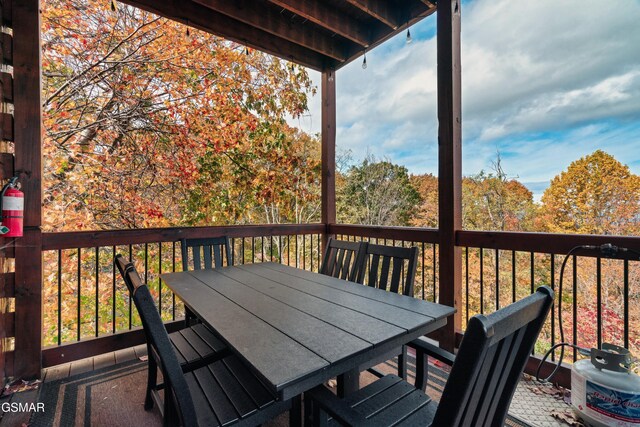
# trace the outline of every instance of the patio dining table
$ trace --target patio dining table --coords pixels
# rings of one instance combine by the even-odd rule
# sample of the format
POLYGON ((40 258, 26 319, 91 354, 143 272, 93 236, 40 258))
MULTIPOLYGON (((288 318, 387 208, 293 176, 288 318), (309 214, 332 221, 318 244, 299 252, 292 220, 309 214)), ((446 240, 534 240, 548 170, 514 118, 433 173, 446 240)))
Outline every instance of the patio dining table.
POLYGON ((256 263, 209 270, 201 270, 162 274, 161 278, 168 286, 202 322, 216 332, 256 375, 282 399, 289 399, 338 375, 342 395, 358 389, 358 371, 398 354, 401 345, 446 325, 448 315, 455 313, 453 308, 400 295, 331 277, 275 263, 256 263))

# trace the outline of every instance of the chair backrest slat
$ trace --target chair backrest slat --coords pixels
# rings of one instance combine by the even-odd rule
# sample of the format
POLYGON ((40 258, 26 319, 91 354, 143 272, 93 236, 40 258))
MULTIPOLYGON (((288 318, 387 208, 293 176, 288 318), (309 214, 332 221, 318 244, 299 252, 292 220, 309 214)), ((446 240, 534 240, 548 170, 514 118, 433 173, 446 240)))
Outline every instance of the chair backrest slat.
POLYGON ((358 282, 363 283, 371 287, 387 290, 391 292, 398 293, 402 290, 402 294, 409 296, 413 296, 414 283, 417 266, 418 251, 418 247, 401 247, 372 244, 368 244, 365 253, 363 263, 365 267, 361 269, 358 282))
POLYGON ((142 282, 132 263, 125 260, 122 255, 116 255, 115 263, 129 290, 142 322, 148 344, 159 357, 160 361, 160 366, 165 384, 165 399, 171 399, 176 409, 176 414, 180 419, 181 425, 190 426, 197 426, 197 417, 189 389, 178 360, 174 352, 167 332, 147 286, 142 282))
POLYGON ((184 272, 191 269, 196 270, 218 268, 223 267, 226 258, 226 265, 231 265, 232 261, 229 238, 225 237, 185 239, 181 239, 182 262, 184 272), (189 262, 190 255, 193 262, 190 266, 189 262))
MULTIPOLYGON (((389 257, 382 257, 382 263, 381 272, 379 278, 378 287, 381 289, 387 289, 391 258, 389 257)), ((396 287, 396 289, 399 285, 399 283, 396 287)))
POLYGON ((380 255, 373 253, 371 259, 367 285, 371 287, 378 288, 379 278, 379 267, 380 255))
POLYGON ((457 356, 446 384, 434 418, 433 425, 464 426, 488 426, 503 425, 512 397, 525 365, 553 302, 553 291, 547 287, 540 287, 537 292, 488 316, 478 315, 470 319, 457 356))
POLYGON ((357 281, 362 265, 364 250, 367 246, 367 242, 352 242, 335 239, 331 237, 327 243, 323 261, 319 271, 322 274, 350 281, 357 281))
MULTIPOLYGON (((342 266, 339 276, 340 279, 347 280, 349 279, 349 268, 344 268, 345 266, 349 266, 352 264, 352 255, 355 253, 352 251, 348 251, 340 248, 340 252, 342 252, 341 259, 342 259, 339 265, 342 266)), ((358 265, 351 270, 355 270, 360 267, 358 265)), ((353 257, 354 259, 358 257, 353 257)))

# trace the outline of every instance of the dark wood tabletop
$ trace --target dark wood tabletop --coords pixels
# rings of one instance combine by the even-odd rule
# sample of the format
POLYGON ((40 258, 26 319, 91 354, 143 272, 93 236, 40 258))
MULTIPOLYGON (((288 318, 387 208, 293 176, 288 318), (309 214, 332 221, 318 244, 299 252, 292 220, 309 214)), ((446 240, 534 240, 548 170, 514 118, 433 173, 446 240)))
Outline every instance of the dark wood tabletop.
POLYGON ((169 287, 204 323, 210 327, 283 399, 289 399, 333 377, 363 367, 416 338, 445 325, 447 316, 453 314, 453 308, 395 294, 327 276, 274 263, 258 263, 216 269, 162 274, 162 278, 169 287))

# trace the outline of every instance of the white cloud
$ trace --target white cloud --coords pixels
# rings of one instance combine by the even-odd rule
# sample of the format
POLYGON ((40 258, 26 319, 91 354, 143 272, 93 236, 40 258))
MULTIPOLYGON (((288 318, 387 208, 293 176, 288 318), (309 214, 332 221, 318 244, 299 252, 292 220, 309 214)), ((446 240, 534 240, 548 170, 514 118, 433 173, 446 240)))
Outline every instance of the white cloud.
MULTIPOLYGON (((609 151, 623 162, 640 166, 640 69, 640 2, 633 0, 619 0, 603 7, 601 2, 572 0, 527 2, 507 0, 476 0, 462 5, 463 120, 463 173, 468 174, 488 169, 497 151, 510 153, 504 157, 504 168, 524 181, 539 182, 547 181, 574 160, 599 148, 609 151), (597 124, 614 121, 620 126, 597 124)), ((404 34, 400 34, 384 46, 367 53, 368 68, 364 71, 358 59, 337 72, 337 143, 340 148, 353 150, 356 159, 364 156, 368 149, 378 157, 387 157, 408 167, 413 172, 435 172, 437 168, 436 78, 436 39, 416 40, 410 45, 404 45, 404 34)), ((320 130, 320 101, 318 95, 310 103, 314 133, 320 130)), ((420 34, 419 27, 411 34, 420 34)), ((422 22, 425 27, 434 23, 422 22)))

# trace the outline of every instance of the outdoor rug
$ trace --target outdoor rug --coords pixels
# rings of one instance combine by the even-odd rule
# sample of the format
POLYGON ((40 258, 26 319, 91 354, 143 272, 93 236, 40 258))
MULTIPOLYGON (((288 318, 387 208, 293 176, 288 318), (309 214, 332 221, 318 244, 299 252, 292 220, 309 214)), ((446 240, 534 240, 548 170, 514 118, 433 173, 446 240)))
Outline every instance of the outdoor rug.
MULTIPOLYGON (((147 368, 146 363, 136 360, 54 381, 45 381, 40 390, 39 401, 45 403, 45 413, 34 413, 30 421, 30 427, 51 426, 162 426, 162 420, 157 410, 145 411, 143 407, 147 368)), ((447 366, 437 366, 432 360, 429 367, 428 393, 431 398, 438 402, 448 375, 447 366)), ((269 427, 288 427, 288 415, 284 414, 265 425, 269 427)), ((530 427, 529 424, 509 415, 505 425, 511 427, 530 427)), ((390 373, 396 372, 395 360, 378 365, 379 370, 390 373)), ((409 378, 412 382, 415 374, 415 359, 410 355, 408 359, 409 367, 409 378)), ((373 375, 365 373, 361 377, 361 387, 375 380, 373 375)))
POLYGON ((162 426, 162 420, 157 410, 146 412, 143 408, 147 376, 147 363, 136 360, 93 371, 71 376, 67 378, 44 383, 40 389, 39 401, 45 403, 45 413, 33 413, 29 426, 67 426, 162 426))

